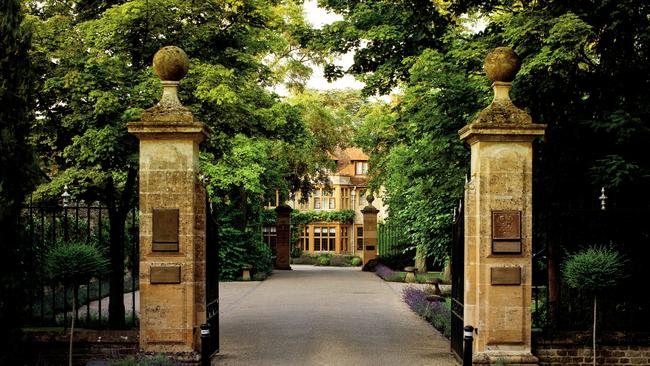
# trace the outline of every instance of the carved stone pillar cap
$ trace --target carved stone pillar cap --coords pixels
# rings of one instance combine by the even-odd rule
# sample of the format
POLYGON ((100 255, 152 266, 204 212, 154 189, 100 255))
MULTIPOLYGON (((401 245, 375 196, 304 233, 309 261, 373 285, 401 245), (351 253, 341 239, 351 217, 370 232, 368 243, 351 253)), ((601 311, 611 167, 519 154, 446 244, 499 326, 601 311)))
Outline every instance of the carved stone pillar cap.
POLYGON ((156 74, 160 77, 163 87, 163 93, 161 99, 156 106, 146 111, 142 119, 156 119, 150 115, 169 115, 175 118, 184 120, 193 119, 188 108, 183 107, 177 95, 177 88, 181 79, 185 77, 189 69, 189 59, 186 53, 178 47, 174 46, 166 46, 157 51, 153 59, 153 68, 156 74))
POLYGON ((376 214, 380 211, 377 208, 370 204, 366 206, 361 210, 362 214, 376 214))
POLYGON ((153 59, 153 68, 156 74, 159 76, 162 81, 179 81, 186 76, 189 69, 189 59, 186 53, 181 48, 174 46, 166 46, 157 51, 153 59))
POLYGON ((484 62, 484 69, 489 79, 494 82, 511 82, 515 79, 516 75, 520 68, 521 64, 519 57, 510 47, 497 47, 489 53, 487 55, 484 62))
POLYGON ((281 214, 290 214, 293 210, 291 207, 285 204, 280 204, 282 205, 278 205, 275 209, 276 213, 281 214))

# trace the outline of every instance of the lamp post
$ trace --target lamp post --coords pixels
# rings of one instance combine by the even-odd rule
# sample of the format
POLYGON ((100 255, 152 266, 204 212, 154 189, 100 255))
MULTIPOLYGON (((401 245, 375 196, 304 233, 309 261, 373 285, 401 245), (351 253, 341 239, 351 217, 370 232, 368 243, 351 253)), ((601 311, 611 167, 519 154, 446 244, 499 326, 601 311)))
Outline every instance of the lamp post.
POLYGON ((606 210, 606 201, 608 197, 605 194, 605 188, 603 187, 601 187, 601 194, 599 197, 599 198, 601 205, 601 210, 604 211, 606 210))
POLYGON ((64 207, 68 207, 69 199, 71 195, 70 195, 68 186, 67 185, 64 185, 64 192, 62 193, 60 197, 62 198, 62 206, 64 207))
POLYGON ((69 241, 68 229, 67 220, 67 213, 70 196, 69 189, 67 185, 68 184, 64 185, 64 192, 61 194, 62 204, 64 210, 63 223, 64 239, 66 242, 69 241))

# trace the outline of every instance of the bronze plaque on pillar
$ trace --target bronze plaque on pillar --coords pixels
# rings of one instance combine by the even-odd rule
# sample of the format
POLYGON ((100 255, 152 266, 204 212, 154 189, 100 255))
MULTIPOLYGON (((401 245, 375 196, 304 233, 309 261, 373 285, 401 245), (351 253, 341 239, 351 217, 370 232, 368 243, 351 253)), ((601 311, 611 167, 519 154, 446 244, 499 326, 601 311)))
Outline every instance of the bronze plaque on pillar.
POLYGON ((152 236, 152 249, 154 252, 165 251, 179 251, 179 209, 153 209, 152 236))
POLYGON ((181 270, 180 266, 160 266, 156 267, 150 267, 150 284, 179 284, 181 281, 181 270))
POLYGON ((491 267, 491 285, 521 285, 521 267, 491 267))
POLYGON ((521 211, 492 211, 492 222, 493 240, 521 240, 521 211))
POLYGON ((521 211, 513 211, 492 211, 492 238, 493 236, 492 251, 493 254, 519 254, 522 252, 521 247, 521 211))

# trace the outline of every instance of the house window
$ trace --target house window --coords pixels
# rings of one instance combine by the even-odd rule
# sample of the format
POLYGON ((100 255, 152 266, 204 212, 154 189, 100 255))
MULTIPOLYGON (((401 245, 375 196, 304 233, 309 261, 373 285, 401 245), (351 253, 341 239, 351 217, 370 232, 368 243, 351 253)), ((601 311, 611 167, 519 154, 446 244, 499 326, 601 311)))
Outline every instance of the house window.
POLYGON ((368 162, 366 161, 359 161, 355 162, 355 174, 358 175, 364 175, 368 174, 368 162))
POLYGON ((309 227, 305 225, 301 227, 300 236, 300 248, 304 251, 309 251, 309 227))
POLYGON ((331 190, 323 190, 323 194, 322 203, 323 208, 335 209, 336 205, 334 196, 334 192, 331 190))
POLYGON ((321 189, 317 189, 314 194, 314 210, 327 209, 336 209, 336 200, 333 191, 329 190, 321 189))
POLYGON ((263 228, 263 240, 266 245, 273 251, 275 251, 277 243, 277 237, 276 226, 266 226, 264 227, 263 228))
POLYGON ((336 249, 335 242, 336 244, 336 228, 332 226, 333 227, 323 226, 314 227, 314 251, 335 251, 336 249))
POLYGON ((359 225, 356 228, 356 243, 357 251, 363 251, 364 246, 363 245, 363 226, 359 225))
POLYGON ((322 191, 321 189, 317 189, 314 193, 314 209, 317 210, 321 209, 321 199, 322 191))
POLYGON ((350 207, 350 188, 341 188, 341 209, 349 209, 350 207))
POLYGON ((346 226, 342 226, 341 229, 341 235, 340 248, 342 252, 348 252, 348 242, 349 238, 348 233, 348 227, 346 226))

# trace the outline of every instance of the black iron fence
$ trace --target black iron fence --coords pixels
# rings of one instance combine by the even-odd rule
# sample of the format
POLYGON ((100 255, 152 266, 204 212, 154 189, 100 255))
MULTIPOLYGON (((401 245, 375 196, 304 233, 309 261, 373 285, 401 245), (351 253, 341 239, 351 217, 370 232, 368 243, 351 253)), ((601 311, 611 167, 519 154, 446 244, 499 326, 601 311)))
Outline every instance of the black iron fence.
MULTIPOLYGON (((99 328, 106 326, 108 320, 109 273, 93 278, 80 285, 77 294, 77 310, 72 315, 73 291, 72 285, 64 285, 52 280, 45 268, 48 251, 55 246, 70 243, 84 243, 95 245, 107 259, 110 244, 109 235, 110 226, 108 208, 99 204, 80 201, 63 205, 30 203, 22 209, 20 222, 24 232, 25 242, 21 244, 30 259, 31 279, 28 284, 29 300, 27 306, 28 326, 67 326, 71 316, 75 316, 75 320, 80 327, 99 328)), ((124 284, 125 320, 127 325, 138 326, 137 309, 138 270, 139 258, 139 234, 137 208, 129 212, 125 226, 124 241, 125 265, 124 284)))
POLYGON ((450 337, 452 351, 459 357, 463 357, 464 333, 464 255, 465 251, 464 230, 464 199, 461 199, 457 208, 454 209, 452 229, 451 268, 452 282, 451 315, 451 332, 450 337))
POLYGON ((555 213, 546 225, 539 225, 543 236, 535 239, 536 251, 533 260, 532 317, 534 330, 543 331, 565 330, 570 331, 585 331, 591 329, 593 322, 593 294, 569 287, 562 279, 562 265, 572 253, 592 245, 611 246, 621 253, 626 258, 625 277, 617 284, 598 293, 598 329, 605 331, 646 331, 650 326, 650 294, 645 289, 648 277, 647 272, 647 259, 650 255, 650 238, 648 234, 647 219, 650 215, 649 210, 618 210, 614 208, 603 211, 598 206, 590 209, 576 210, 567 210, 555 213), (554 246, 551 263, 555 268, 556 281, 557 291, 549 291, 549 244, 554 246))
POLYGON ((401 254, 405 250, 404 236, 401 227, 388 223, 378 225, 378 255, 381 257, 397 255, 401 254))

